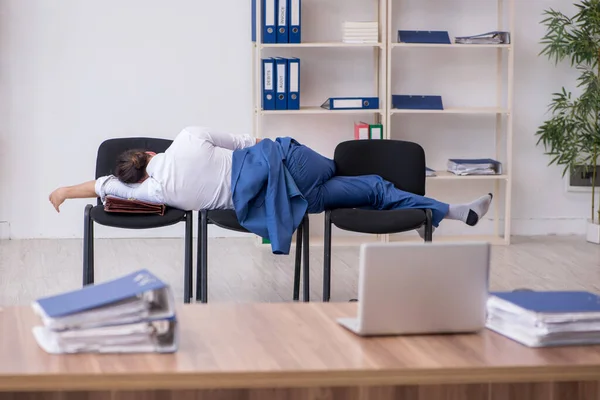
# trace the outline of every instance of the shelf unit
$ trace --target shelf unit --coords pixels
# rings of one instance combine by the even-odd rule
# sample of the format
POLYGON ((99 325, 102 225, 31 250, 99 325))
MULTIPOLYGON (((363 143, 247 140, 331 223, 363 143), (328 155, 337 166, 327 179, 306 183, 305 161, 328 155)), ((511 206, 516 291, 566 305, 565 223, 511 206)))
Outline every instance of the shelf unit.
MULTIPOLYGON (((262 43, 261 33, 261 1, 255 1, 256 28, 256 41, 252 43, 253 109, 253 132, 255 136, 261 138, 266 136, 263 131, 263 119, 278 116, 307 116, 322 115, 334 118, 336 114, 345 115, 354 115, 363 120, 370 116, 372 123, 383 123, 383 137, 387 139, 403 139, 392 134, 397 121, 407 115, 414 115, 433 118, 437 115, 455 115, 495 117, 495 157, 503 163, 503 174, 488 176, 459 176, 443 171, 437 171, 437 176, 427 178, 428 186, 441 181, 453 182, 457 185, 462 181, 472 182, 489 181, 496 200, 504 186, 503 235, 501 232, 499 207, 494 207, 494 234, 490 236, 436 236, 434 240, 467 240, 482 239, 494 244, 510 244, 511 214, 512 158, 513 128, 512 114, 514 67, 514 18, 515 0, 495 0, 497 4, 497 29, 509 31, 511 35, 511 43, 505 45, 417 44, 396 43, 396 35, 392 28, 394 5, 405 0, 372 0, 379 23, 379 43, 371 44, 361 44, 337 42, 333 41, 292 43, 262 43), (326 110, 315 104, 306 105, 302 102, 300 110, 262 110, 261 74, 262 68, 261 61, 263 57, 277 56, 277 49, 324 49, 372 49, 371 56, 375 66, 374 80, 375 92, 380 100, 380 110, 326 110), (393 70, 398 54, 412 49, 423 49, 427 51, 451 51, 488 52, 495 51, 497 76, 496 86, 497 92, 496 105, 491 107, 458 107, 441 110, 402 110, 392 108, 392 94, 393 70), (506 142, 504 146, 505 158, 501 157, 503 138, 506 142), (507 78, 502 77, 505 66, 507 78)), ((348 245, 373 240, 389 241, 410 240, 420 240, 418 236, 410 237, 399 235, 381 235, 368 238, 355 237, 339 238, 334 235, 334 244, 348 245)), ((312 237, 311 243, 317 244, 322 241, 312 237)), ((305 69, 301 68, 301 75, 307 73, 305 69)), ((352 132, 352 127, 348 127, 348 131, 352 132)))
MULTIPOLYGON (((493 186, 494 199, 498 199, 501 192, 501 186, 504 185, 504 207, 503 214, 504 222, 503 235, 500 228, 500 210, 498 206, 494 206, 494 234, 487 236, 436 236, 435 240, 473 240, 482 239, 494 244, 510 244, 511 218, 512 153, 513 131, 512 113, 514 68, 514 20, 515 0, 496 0, 497 20, 497 29, 512 33, 510 44, 482 44, 478 45, 450 44, 416 44, 396 43, 397 36, 393 29, 394 6, 404 0, 387 0, 387 25, 388 29, 386 46, 387 52, 387 101, 386 120, 388 139, 403 139, 394 134, 394 127, 403 115, 424 115, 434 117, 439 114, 476 115, 495 117, 495 159, 502 161, 503 167, 503 175, 477 176, 459 176, 443 171, 437 171, 437 177, 427 177, 428 187, 440 181, 449 181, 458 185, 463 181, 489 181, 493 186), (459 51, 480 52, 487 56, 490 51, 495 52, 496 63, 496 107, 445 108, 444 110, 401 110, 392 108, 391 97, 394 93, 392 87, 394 66, 399 54, 413 49, 423 49, 427 51, 459 51), (504 68, 506 68, 506 79, 504 79, 504 68), (502 159, 502 149, 506 156, 502 159), (506 102, 502 101, 506 94, 506 102), (505 139, 505 146, 501 145, 505 139)), ((387 241, 406 240, 405 235, 390 235, 383 239, 387 241)))

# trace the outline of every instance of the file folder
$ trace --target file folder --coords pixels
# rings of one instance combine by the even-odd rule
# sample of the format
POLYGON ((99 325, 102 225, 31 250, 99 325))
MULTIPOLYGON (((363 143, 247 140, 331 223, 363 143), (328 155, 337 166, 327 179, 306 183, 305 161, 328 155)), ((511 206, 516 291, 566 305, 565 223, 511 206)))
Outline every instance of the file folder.
POLYGON ((379 140, 383 139, 383 125, 381 124, 371 124, 369 127, 369 137, 370 139, 379 140))
POLYGON ((411 109, 434 110, 442 110, 444 109, 442 100, 442 96, 422 95, 392 95, 392 104, 393 108, 398 109, 411 109))
POLYGON ((104 325, 114 325, 118 323, 137 323, 142 321, 172 318, 175 314, 174 302, 171 290, 169 286, 147 270, 143 269, 104 283, 89 285, 79 289, 65 293, 38 299, 32 304, 32 308, 40 317, 47 328, 57 331, 72 329, 92 328, 104 325))
POLYGON ((290 110, 300 110, 300 60, 297 58, 292 58, 288 60, 288 93, 287 108, 290 110))
POLYGON ((277 43, 277 17, 276 0, 259 0, 262 1, 262 43, 277 43))
POLYGON ((301 0, 291 0, 289 5, 290 9, 289 43, 301 43, 301 0))
POLYGON ((432 44, 451 44, 449 35, 447 31, 421 31, 399 30, 398 33, 398 43, 409 43, 432 44))
POLYGON ((289 24, 289 13, 288 4, 289 0, 278 0, 277 13, 277 43, 289 43, 289 36, 288 32, 289 24))
POLYGON ((287 110, 287 94, 288 90, 287 86, 288 67, 288 63, 287 59, 278 57, 279 58, 275 58, 276 72, 276 97, 275 106, 276 110, 287 110))
POLYGON ((275 101, 275 60, 272 58, 262 59, 262 89, 263 93, 262 98, 262 110, 276 110, 275 101))
POLYGON ((320 107, 331 110, 340 110, 363 109, 379 109, 379 98, 375 97, 342 97, 338 98, 330 98, 325 101, 320 107))
POLYGON ((369 124, 368 124, 364 122, 355 122, 354 127, 354 136, 355 140, 364 140, 369 139, 369 124))

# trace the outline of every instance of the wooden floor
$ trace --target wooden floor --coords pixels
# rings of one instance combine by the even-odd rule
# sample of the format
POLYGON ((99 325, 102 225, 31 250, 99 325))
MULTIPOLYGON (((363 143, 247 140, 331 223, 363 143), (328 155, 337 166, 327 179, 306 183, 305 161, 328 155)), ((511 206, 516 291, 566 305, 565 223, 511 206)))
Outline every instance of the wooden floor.
MULTIPOLYGON (((524 287, 536 289, 584 289, 600 292, 600 246, 587 243, 583 237, 547 237, 516 237, 510 246, 493 246, 492 255, 491 290, 506 290, 524 287)), ((293 253, 288 256, 272 255, 268 246, 256 246, 254 239, 231 238, 227 239, 211 239, 209 243, 209 301, 244 302, 270 302, 291 301, 294 258, 293 253)), ((81 286, 82 240, 13 240, 0 242, 0 305, 28 304, 35 298, 77 288, 81 286)), ((177 301, 183 301, 183 241, 176 239, 97 239, 96 244, 96 282, 106 280, 140 268, 148 268, 172 285, 177 301)), ((332 301, 346 301, 356 296, 358 257, 358 247, 334 247, 332 262, 332 301)), ((311 247, 311 299, 319 301, 322 293, 322 273, 323 247, 311 247)))

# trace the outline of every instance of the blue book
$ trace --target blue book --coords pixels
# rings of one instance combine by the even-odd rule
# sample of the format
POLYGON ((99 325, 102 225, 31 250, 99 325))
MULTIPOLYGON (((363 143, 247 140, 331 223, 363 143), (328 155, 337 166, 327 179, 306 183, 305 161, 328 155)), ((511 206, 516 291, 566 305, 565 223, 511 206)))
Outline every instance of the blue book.
POLYGON ((302 42, 301 37, 301 0, 290 0, 289 7, 289 15, 290 19, 289 34, 289 42, 294 44, 302 42))
POLYGON ((600 296, 590 292, 582 291, 518 291, 514 292, 492 292, 491 295, 514 305, 526 311, 541 314, 566 314, 589 313, 600 313, 600 296))
POLYGON ((450 36, 447 31, 422 31, 402 30, 398 30, 398 43, 407 43, 430 44, 451 44, 450 36))
POLYGON ((276 110, 275 91, 275 60, 272 58, 262 59, 262 110, 276 110))
POLYGON ((365 109, 379 109, 379 97, 336 97, 327 99, 321 106, 322 108, 332 110, 342 110, 365 109))
POLYGON ((260 27, 262 39, 262 43, 276 43, 277 39, 277 33, 276 29, 277 25, 276 20, 277 16, 276 3, 277 0, 258 0, 261 1, 261 16, 260 21, 257 21, 257 0, 253 0, 251 0, 251 34, 252 42, 256 42, 257 38, 257 22, 260 23, 260 27))
POLYGON ((290 110, 300 110, 300 60, 297 58, 289 58, 288 61, 288 93, 287 108, 290 110))
POLYGON ((42 319, 46 327, 53 330, 60 330, 88 328, 102 326, 123 324, 170 318, 175 316, 173 297, 169 286, 146 269, 142 269, 117 279, 84 287, 80 289, 57 295, 41 298, 34 302, 33 307, 36 312, 42 319))
POLYGON ((289 43, 289 9, 288 4, 289 0, 277 0, 277 43, 289 43))
POLYGON ((405 109, 438 110, 442 110, 444 109, 442 100, 442 96, 432 95, 392 95, 392 104, 393 108, 398 109, 405 109))
POLYGON ((288 64, 288 60, 285 58, 278 57, 275 58, 276 72, 276 95, 275 106, 276 110, 287 110, 288 76, 289 71, 288 64))

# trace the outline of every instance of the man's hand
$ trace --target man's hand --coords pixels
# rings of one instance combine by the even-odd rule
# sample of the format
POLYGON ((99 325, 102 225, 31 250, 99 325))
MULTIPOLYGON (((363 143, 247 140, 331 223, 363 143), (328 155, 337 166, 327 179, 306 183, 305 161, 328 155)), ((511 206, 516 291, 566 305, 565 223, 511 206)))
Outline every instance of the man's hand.
POLYGON ((62 203, 67 199, 67 189, 66 187, 62 187, 55 190, 50 194, 49 199, 49 200, 52 204, 56 210, 56 211, 60 213, 60 209, 59 208, 62 203))

